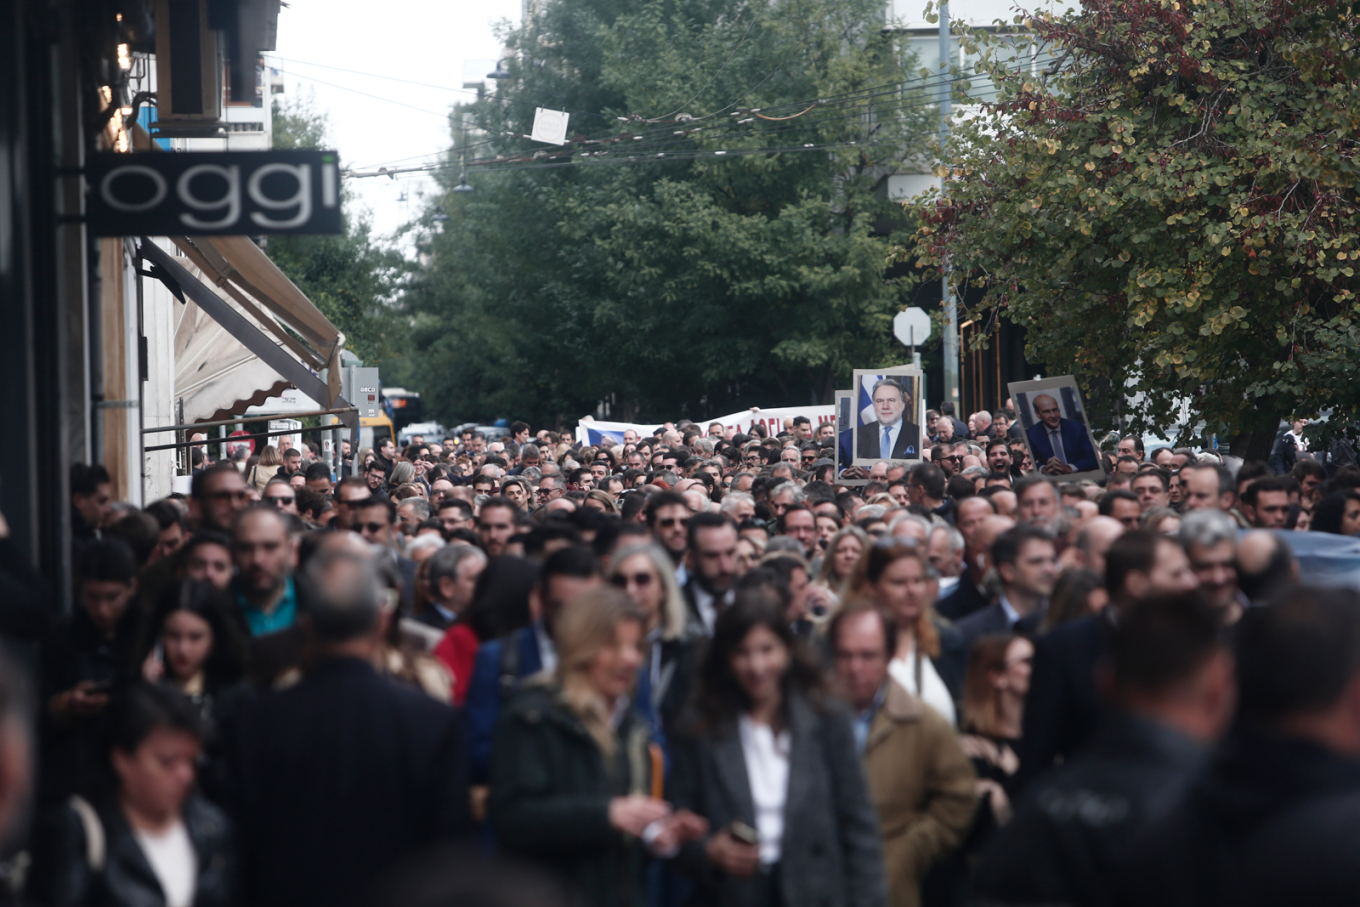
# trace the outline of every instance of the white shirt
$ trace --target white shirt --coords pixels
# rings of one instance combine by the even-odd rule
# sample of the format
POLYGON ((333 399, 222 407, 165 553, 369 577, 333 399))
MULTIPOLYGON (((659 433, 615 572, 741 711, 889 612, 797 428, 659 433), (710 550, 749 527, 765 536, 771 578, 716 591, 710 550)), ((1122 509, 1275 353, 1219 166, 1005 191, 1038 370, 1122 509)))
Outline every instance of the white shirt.
POLYGON ((956 715, 954 702, 949 691, 928 657, 921 658, 921 687, 918 691, 915 676, 915 644, 913 640, 912 648, 904 652, 900 652, 889 664, 889 672, 892 678, 949 721, 951 725, 956 724, 956 715))
POLYGON ((134 829, 133 834, 150 865, 165 896, 167 907, 192 907, 196 895, 197 856, 183 822, 177 821, 171 828, 160 834, 134 829))
POLYGON ((747 714, 739 717, 739 735, 751 790, 756 826, 760 839, 759 845, 760 861, 764 866, 779 863, 784 825, 784 810, 787 798, 791 736, 788 730, 775 734, 770 726, 753 722, 747 714))
MULTIPOLYGON (((712 636, 717 614, 717 606, 719 599, 715 596, 705 591, 699 583, 695 582, 692 587, 696 609, 705 628, 706 635, 712 636)), ((732 592, 730 591, 723 596, 722 601, 724 605, 730 604, 732 592)))

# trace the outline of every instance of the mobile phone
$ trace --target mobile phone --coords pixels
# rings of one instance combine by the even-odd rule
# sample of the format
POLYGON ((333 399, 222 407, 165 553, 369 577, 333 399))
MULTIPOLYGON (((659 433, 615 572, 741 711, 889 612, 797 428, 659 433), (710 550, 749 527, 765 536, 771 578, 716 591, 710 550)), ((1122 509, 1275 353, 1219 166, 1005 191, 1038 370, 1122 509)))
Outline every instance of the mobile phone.
POLYGON ((732 836, 743 843, 754 846, 758 846, 760 842, 759 832, 748 824, 739 819, 732 822, 729 829, 732 836))

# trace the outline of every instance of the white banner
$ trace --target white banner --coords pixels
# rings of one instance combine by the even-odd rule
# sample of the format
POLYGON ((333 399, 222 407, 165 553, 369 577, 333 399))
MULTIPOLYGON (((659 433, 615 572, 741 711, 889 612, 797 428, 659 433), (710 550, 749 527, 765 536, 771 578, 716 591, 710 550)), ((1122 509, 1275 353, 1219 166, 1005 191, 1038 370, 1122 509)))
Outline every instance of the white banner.
MULTIPOLYGON (((805 406, 784 407, 765 410, 746 410, 713 419, 695 422, 698 429, 706 436, 709 425, 717 421, 727 428, 735 427, 738 432, 748 434, 754 424, 760 423, 772 438, 784 430, 784 420, 799 416, 805 416, 811 421, 814 432, 820 424, 836 421, 835 405, 811 405, 805 406)), ((579 422, 576 431, 576 440, 585 445, 597 445, 604 436, 608 436, 623 444, 625 431, 632 430, 640 437, 652 436, 660 424, 641 424, 597 421, 588 417, 579 422)))

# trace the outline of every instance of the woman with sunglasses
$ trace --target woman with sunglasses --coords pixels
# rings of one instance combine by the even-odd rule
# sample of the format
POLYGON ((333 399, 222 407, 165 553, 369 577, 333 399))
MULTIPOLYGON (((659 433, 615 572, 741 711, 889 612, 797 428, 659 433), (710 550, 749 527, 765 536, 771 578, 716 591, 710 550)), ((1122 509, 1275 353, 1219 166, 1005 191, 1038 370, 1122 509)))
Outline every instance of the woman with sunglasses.
POLYGON ((956 702, 960 696, 965 665, 962 641, 953 627, 946 624, 935 614, 930 565, 918 548, 904 540, 889 536, 879 540, 865 551, 853 569, 846 587, 846 598, 866 599, 895 616, 899 629, 898 646, 889 668, 893 678, 952 723, 956 722, 956 702))
POLYGON ((692 621, 666 552, 653 542, 620 547, 611 560, 606 574, 613 585, 625 592, 647 621, 644 627, 644 659, 639 687, 647 691, 653 711, 668 733, 687 700, 691 689, 696 647, 703 634, 698 624, 692 621))
POLYGON ((708 819, 708 834, 681 847, 678 860, 698 888, 694 902, 725 907, 779 907, 786 904, 814 904, 829 907, 881 907, 888 902, 877 817, 869 797, 848 714, 823 696, 821 673, 793 636, 777 595, 770 589, 745 590, 716 620, 713 638, 703 661, 691 725, 677 741, 673 805, 708 819))

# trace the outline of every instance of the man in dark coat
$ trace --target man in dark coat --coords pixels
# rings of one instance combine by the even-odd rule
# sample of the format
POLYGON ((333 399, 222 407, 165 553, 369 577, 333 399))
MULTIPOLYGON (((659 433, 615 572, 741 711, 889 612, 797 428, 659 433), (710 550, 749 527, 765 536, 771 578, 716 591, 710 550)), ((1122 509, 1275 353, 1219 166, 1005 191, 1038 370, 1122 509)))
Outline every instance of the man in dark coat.
POLYGON ((1208 746, 1222 734, 1233 712, 1234 696, 1231 662, 1214 609, 1199 596, 1174 596, 1141 601, 1123 611, 1109 643, 1111 670, 1105 686, 1114 709, 1108 721, 1076 759, 1045 778, 1037 780, 1020 803, 1014 818, 995 838, 973 875, 974 894, 989 904, 1107 905, 1113 902, 1114 874, 1136 833, 1177 806, 1195 771, 1207 760, 1208 746))
POLYGON ((348 551, 324 550, 315 555, 299 582, 303 618, 318 657, 315 668, 295 687, 262 698, 245 709, 233 731, 232 807, 241 833, 244 903, 265 907, 305 904, 354 905, 365 903, 369 884, 397 862, 436 842, 469 831, 463 733, 456 713, 420 692, 378 675, 371 664, 387 623, 381 609, 382 592, 371 560, 348 551))
POLYGON ((1249 609, 1235 629, 1241 716, 1232 734, 1175 813, 1153 826, 1131 854, 1116 888, 1119 904, 1195 905, 1220 904, 1248 907, 1283 904, 1354 905, 1360 885, 1360 595, 1348 590, 1300 589, 1269 607, 1249 609))
POLYGON ((1019 747, 1020 767, 1010 784, 1016 791, 1052 765, 1057 758, 1069 759, 1090 737, 1101 717, 1102 705, 1094 687, 1094 671, 1108 644, 1108 634, 1119 609, 1143 597, 1188 592, 1198 585, 1182 547, 1172 539, 1137 529, 1119 536, 1106 554, 1106 584, 1112 603, 1103 612, 1065 623, 1036 640, 1033 674, 1026 700, 1023 735, 1019 747))

